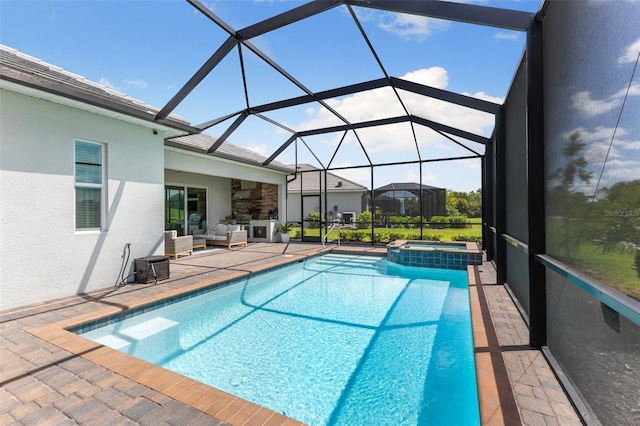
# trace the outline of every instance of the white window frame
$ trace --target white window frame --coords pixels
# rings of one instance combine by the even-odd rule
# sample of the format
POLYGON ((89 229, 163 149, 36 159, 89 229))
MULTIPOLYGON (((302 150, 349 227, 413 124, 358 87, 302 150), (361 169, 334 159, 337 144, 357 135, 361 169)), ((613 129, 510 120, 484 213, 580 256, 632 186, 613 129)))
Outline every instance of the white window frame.
POLYGON ((106 144, 97 142, 90 141, 83 139, 74 139, 73 147, 74 187, 74 228, 76 233, 84 233, 99 232, 106 229, 106 181, 106 144), (76 163, 76 147, 78 142, 93 145, 99 146, 101 150, 101 171, 101 184, 77 182, 76 163), (100 189, 100 207, 99 211, 100 217, 100 223, 99 227, 77 228, 77 190, 80 188, 96 188, 100 189))

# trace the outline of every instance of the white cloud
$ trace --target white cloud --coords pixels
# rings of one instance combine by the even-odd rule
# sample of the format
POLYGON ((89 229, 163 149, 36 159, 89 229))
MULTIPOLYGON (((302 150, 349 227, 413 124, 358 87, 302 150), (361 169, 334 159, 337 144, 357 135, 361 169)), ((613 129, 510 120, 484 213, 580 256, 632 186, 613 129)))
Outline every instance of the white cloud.
MULTIPOLYGON (((399 90, 399 94, 410 113, 416 116, 488 137, 495 123, 493 115, 476 111, 446 102, 399 90)), ((408 122, 390 125, 358 129, 357 133, 371 160, 375 164, 417 160, 416 145, 412 128, 408 122)), ((405 115, 401 107, 393 90, 387 87, 326 100, 330 106, 353 123, 405 115)), ((479 188, 479 160, 447 162, 441 166, 431 162, 423 171, 423 183, 435 186, 467 191, 479 188)), ((422 159, 464 156, 472 154, 427 127, 413 125, 422 159)), ((360 166, 369 164, 353 132, 348 132, 330 167, 360 166)), ((289 123, 290 127, 297 130, 319 128, 344 124, 323 107, 301 109, 301 123, 289 123)), ((402 79, 446 90, 449 84, 449 76, 446 69, 439 67, 411 71, 405 74, 402 79)), ((407 175, 407 170, 390 167, 376 168, 375 187, 393 182, 406 181, 419 182, 419 169, 414 164, 412 173, 407 175)), ((309 139, 316 154, 328 161, 343 135, 341 131, 335 134, 319 135, 309 139)), ((370 187, 370 168, 336 170, 336 174, 370 187)), ((502 104, 503 98, 491 96, 483 92, 466 95, 502 104)), ((479 152, 484 153, 483 146, 454 137, 479 152)), ((302 149, 297 160, 303 162, 313 161, 302 158, 302 149)))
POLYGON ((640 84, 635 82, 634 82, 627 88, 622 89, 612 96, 612 98, 624 98, 628 91, 628 96, 639 96, 640 94, 640 84))
POLYGON ((583 156, 588 164, 589 170, 593 173, 593 177, 588 184, 580 182, 575 183, 575 189, 588 194, 593 193, 602 173, 600 186, 607 186, 621 180, 629 180, 639 176, 640 164, 635 153, 629 152, 632 150, 636 151, 640 149, 640 141, 628 139, 629 133, 626 129, 620 127, 616 130, 613 128, 600 126, 590 131, 580 127, 563 135, 566 140, 572 132, 579 132, 581 141, 587 145, 583 156))
POLYGON ((597 126, 593 131, 589 131, 583 128, 577 128, 571 131, 564 134, 564 138, 568 140, 570 135, 577 131, 580 135, 580 139, 584 142, 601 142, 606 141, 608 144, 613 136, 613 132, 615 131, 618 138, 623 136, 627 134, 627 131, 623 128, 618 128, 616 131, 614 128, 610 127, 597 126))
MULTIPOLYGON (((369 168, 351 168, 353 169, 336 170, 331 172, 337 175, 349 180, 360 184, 367 187, 371 187, 370 186, 371 177, 369 168)), ((345 162, 331 164, 332 168, 347 167, 353 166, 353 164, 345 162)))
POLYGON ((418 41, 422 41, 433 32, 447 28, 450 24, 447 22, 415 15, 396 13, 379 14, 379 19, 378 26, 382 29, 386 31, 397 35, 404 40, 409 40, 414 39, 418 41))
POLYGON ((433 67, 426 69, 421 69, 411 72, 406 73, 401 79, 417 83, 427 85, 437 88, 444 89, 448 84, 448 73, 443 67, 433 67))
POLYGON ((602 180, 607 183, 606 187, 620 181, 627 181, 638 177, 638 169, 640 166, 640 162, 636 162, 636 165, 632 167, 608 168, 610 167, 605 168, 602 180))
POLYGON ((592 99, 591 92, 587 91, 583 91, 575 94, 572 98, 573 107, 580 112, 588 117, 592 117, 611 111, 621 105, 621 100, 617 98, 611 98, 607 100, 602 100, 592 99))
POLYGON ((621 106, 625 96, 640 96, 640 84, 634 82, 628 87, 624 87, 613 94, 607 99, 593 99, 592 95, 590 91, 581 91, 572 96, 572 107, 582 113, 589 118, 608 112, 621 106))
MULTIPOLYGON (((633 150, 640 151, 640 141, 622 140, 616 140, 615 143, 620 149, 633 150)), ((618 128, 617 135, 619 136, 622 129, 618 128)))
POLYGON ((433 173, 427 172, 428 173, 423 173, 422 180, 423 184, 434 184, 438 182, 439 180, 437 176, 433 173))
POLYGON ((634 160, 614 159, 612 160, 608 160, 606 164, 607 168, 619 169, 621 168, 634 167, 637 175, 640 165, 640 161, 634 160))
POLYGON ((520 39, 520 34, 515 32, 511 33, 499 32, 491 36, 496 40, 500 40, 519 41, 520 39))
POLYGON ((244 147, 256 153, 265 157, 269 157, 271 155, 271 151, 267 145, 265 144, 251 144, 247 146, 244 147))
POLYGON ((120 89, 109 81, 107 78, 103 77, 99 79, 99 83, 102 85, 107 87, 113 90, 120 91, 120 89))
POLYGON ((481 169, 481 162, 478 158, 478 160, 466 160, 462 162, 463 166, 469 169, 476 171, 480 171, 481 169))
POLYGON ((618 59, 618 63, 620 64, 631 63, 635 63, 638 59, 639 54, 640 56, 640 38, 639 38, 628 46, 625 49, 622 55, 618 59))
POLYGON ((473 94, 472 94, 468 92, 463 92, 462 94, 464 95, 473 97, 479 99, 498 104, 502 104, 504 100, 504 98, 500 97, 496 97, 488 95, 481 91, 482 92, 477 92, 473 94))
MULTIPOLYGON (((400 95, 408 111, 413 115, 487 137, 495 124, 493 115, 473 110, 435 99, 400 90, 400 95)), ((353 123, 405 115, 393 89, 383 88, 358 93, 338 99, 326 100, 327 104, 353 123)), ((406 123, 361 129, 357 131, 368 153, 385 152, 389 162, 400 153, 415 152, 416 147, 410 125, 406 123)), ((410 72, 401 77, 402 79, 442 89, 448 87, 448 72, 442 67, 433 67, 410 72)), ((344 124, 325 108, 309 108, 305 110, 309 119, 290 127, 298 130, 327 127, 344 124)), ((415 125, 416 135, 421 150, 428 146, 442 151, 451 149, 452 143, 445 141, 443 137, 432 131, 422 131, 423 126, 415 125)), ((470 96, 502 104, 502 99, 479 92, 470 96)), ((345 144, 358 144, 351 132, 345 140, 345 144)), ((341 135, 332 135, 332 143, 335 147, 341 135)))
MULTIPOLYGON (((419 173, 413 169, 405 171, 404 178, 396 178, 395 182, 411 182, 420 183, 420 178, 419 173)), ((438 175, 432 172, 424 172, 422 175, 422 185, 432 185, 438 184, 439 180, 438 175)))
POLYGON ((146 89, 148 86, 147 82, 146 82, 142 80, 125 80, 124 82, 129 85, 131 85, 139 87, 143 89, 146 89))

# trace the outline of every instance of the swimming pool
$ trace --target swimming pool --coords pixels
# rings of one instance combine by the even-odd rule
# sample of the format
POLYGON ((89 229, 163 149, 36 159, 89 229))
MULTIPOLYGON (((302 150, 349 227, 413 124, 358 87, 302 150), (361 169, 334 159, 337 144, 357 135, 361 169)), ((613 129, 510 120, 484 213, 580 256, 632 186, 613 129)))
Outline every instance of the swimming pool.
POLYGON ((330 254, 250 278, 190 299, 89 332, 84 336, 157 364, 312 425, 365 424, 479 424, 466 272, 395 265, 379 257, 330 254))

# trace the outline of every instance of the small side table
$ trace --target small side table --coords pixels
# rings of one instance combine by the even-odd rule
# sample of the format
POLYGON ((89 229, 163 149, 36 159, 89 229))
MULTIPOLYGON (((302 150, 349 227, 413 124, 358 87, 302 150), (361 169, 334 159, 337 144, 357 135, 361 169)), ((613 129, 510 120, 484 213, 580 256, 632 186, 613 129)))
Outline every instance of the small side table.
POLYGON ((199 248, 206 249, 206 239, 197 238, 196 239, 194 235, 193 244, 193 249, 199 248))

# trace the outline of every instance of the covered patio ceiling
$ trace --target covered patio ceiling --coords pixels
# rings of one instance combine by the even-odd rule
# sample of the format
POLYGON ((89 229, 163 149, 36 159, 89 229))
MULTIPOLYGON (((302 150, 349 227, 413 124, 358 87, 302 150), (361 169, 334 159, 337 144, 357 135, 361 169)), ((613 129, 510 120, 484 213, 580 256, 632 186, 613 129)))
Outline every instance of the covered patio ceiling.
MULTIPOLYGON (((195 9, 213 23, 212 30, 222 41, 207 60, 157 114, 156 119, 161 121, 184 103, 199 90, 206 90, 214 115, 195 127, 217 137, 206 152, 213 154, 229 141, 236 144, 259 134, 266 166, 275 160, 291 164, 310 163, 326 170, 478 158, 485 154, 484 145, 493 132, 495 120, 522 55, 524 42, 506 70, 492 70, 492 58, 477 58, 464 43, 448 46, 457 60, 468 61, 468 73, 484 73, 487 88, 474 88, 475 93, 446 89, 449 76, 444 74, 445 83, 438 86, 424 84, 418 73, 409 73, 394 67, 394 49, 376 47, 382 35, 367 28, 370 14, 383 12, 397 20, 420 19, 435 28, 453 23, 525 34, 535 16, 533 12, 442 1, 350 0, 343 1, 321 0, 306 3, 286 2, 278 7, 287 9, 240 29, 233 28, 227 21, 238 17, 222 18, 198 0, 187 0, 195 9), (223 84, 236 87, 236 96, 222 97, 207 88, 207 80, 218 78, 217 70, 237 69, 234 79, 226 78, 223 84), (276 58, 277 49, 287 49, 286 39, 308 39, 308 49, 299 52, 295 61, 282 65, 276 58), (330 59, 315 51, 315 46, 330 43, 336 57, 330 59), (313 111, 313 119, 291 124, 293 115, 303 115, 313 111), (491 79, 502 80, 497 86, 491 79)), ((442 69, 431 62, 425 45, 418 43, 414 49, 405 43, 401 46, 404 53, 419 56, 424 73, 442 73, 442 69)))

